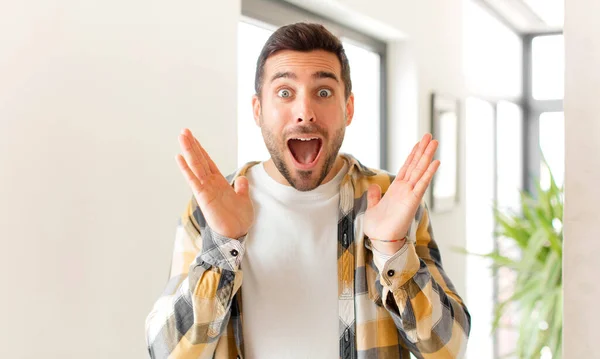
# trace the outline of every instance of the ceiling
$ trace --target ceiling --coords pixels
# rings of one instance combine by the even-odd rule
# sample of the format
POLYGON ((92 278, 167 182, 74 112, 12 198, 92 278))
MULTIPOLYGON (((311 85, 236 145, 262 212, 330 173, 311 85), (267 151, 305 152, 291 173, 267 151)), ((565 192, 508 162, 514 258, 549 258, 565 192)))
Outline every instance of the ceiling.
POLYGON ((479 0, 480 3, 494 12, 511 27, 519 33, 537 33, 562 32, 564 20, 564 0, 479 0))

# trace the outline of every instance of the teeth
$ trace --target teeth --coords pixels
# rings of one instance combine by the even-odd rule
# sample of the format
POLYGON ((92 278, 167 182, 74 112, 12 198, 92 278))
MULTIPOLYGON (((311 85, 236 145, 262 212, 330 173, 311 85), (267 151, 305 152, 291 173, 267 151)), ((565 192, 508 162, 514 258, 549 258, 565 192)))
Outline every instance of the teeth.
POLYGON ((305 141, 316 140, 319 138, 295 138, 295 140, 305 141))

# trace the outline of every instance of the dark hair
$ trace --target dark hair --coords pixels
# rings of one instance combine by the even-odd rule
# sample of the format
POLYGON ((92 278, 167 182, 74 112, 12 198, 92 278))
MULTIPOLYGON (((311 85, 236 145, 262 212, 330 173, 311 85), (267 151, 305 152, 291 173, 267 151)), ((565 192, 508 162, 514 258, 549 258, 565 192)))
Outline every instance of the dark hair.
POLYGON ((297 23, 288 25, 279 28, 269 37, 262 50, 257 61, 255 77, 255 89, 256 93, 260 98, 264 77, 264 67, 267 60, 270 56, 281 50, 290 50, 308 52, 315 50, 322 50, 333 53, 338 57, 341 65, 341 74, 342 80, 345 86, 345 97, 348 98, 352 90, 352 86, 350 76, 350 66, 341 41, 321 24, 307 23, 297 23))

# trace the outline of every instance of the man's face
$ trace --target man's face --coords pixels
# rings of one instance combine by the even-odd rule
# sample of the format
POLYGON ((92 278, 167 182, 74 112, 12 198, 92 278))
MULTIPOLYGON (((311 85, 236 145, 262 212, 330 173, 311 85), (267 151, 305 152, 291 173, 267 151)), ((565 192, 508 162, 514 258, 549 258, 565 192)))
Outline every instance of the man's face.
POLYGON ((309 191, 319 186, 332 169, 343 141, 346 126, 350 124, 353 114, 353 94, 346 101, 344 91, 344 84, 341 78, 341 64, 335 54, 320 50, 305 52, 286 50, 275 53, 266 60, 260 101, 255 95, 253 99, 254 118, 261 130, 267 148, 276 167, 290 185, 301 191, 309 191))

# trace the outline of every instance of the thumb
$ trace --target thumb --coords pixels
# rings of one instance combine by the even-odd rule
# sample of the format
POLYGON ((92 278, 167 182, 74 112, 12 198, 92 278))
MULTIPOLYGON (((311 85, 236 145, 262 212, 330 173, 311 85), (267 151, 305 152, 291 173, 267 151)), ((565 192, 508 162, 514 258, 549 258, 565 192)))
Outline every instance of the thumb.
POLYGON ((381 198, 381 189, 379 185, 375 184, 371 184, 368 188, 367 199, 367 210, 373 207, 378 204, 381 198))
POLYGON ((247 178, 244 176, 240 176, 235 180, 234 185, 234 189, 236 193, 243 196, 247 196, 248 195, 248 191, 249 185, 247 178))

